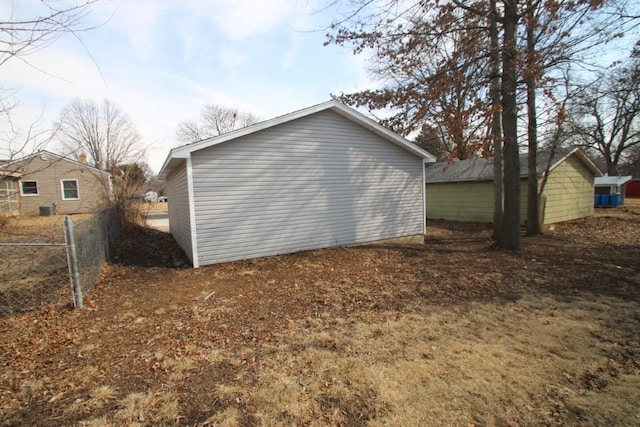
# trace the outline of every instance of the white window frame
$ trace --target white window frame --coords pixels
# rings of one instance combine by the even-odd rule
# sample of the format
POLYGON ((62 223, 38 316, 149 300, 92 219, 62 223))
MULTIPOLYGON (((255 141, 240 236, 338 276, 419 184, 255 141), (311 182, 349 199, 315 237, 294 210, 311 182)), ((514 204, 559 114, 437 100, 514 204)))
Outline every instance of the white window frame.
POLYGON ((61 194, 62 200, 68 201, 79 200, 80 198, 79 182, 78 179, 62 179, 60 180, 61 190, 61 194), (67 182, 71 182, 69 181, 73 181, 76 183, 76 187, 77 197, 73 198, 69 198, 65 197, 65 192, 64 183, 67 182))
POLYGON ((28 197, 36 197, 40 195, 39 192, 39 184, 37 180, 21 180, 20 183, 20 192, 21 196, 28 197), (34 194, 26 194, 24 193, 23 184, 25 182, 35 182, 36 184, 36 193, 34 194))
POLYGON ((11 179, 2 179, 4 180, 0 180, 0 184, 1 182, 3 184, 0 189, 10 191, 10 190, 15 191, 16 189, 16 181, 11 179))

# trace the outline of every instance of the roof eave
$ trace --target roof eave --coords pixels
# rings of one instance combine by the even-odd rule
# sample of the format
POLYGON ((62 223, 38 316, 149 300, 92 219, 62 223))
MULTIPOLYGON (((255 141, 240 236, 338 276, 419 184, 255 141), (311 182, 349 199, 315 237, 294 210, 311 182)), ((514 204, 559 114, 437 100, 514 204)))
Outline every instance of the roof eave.
POLYGON ((165 161, 158 174, 158 179, 162 181, 166 180, 177 167, 186 159, 190 157, 190 153, 173 153, 173 149, 167 157, 165 161))
POLYGON ((172 159, 185 159, 190 157, 191 153, 216 145, 251 134, 322 111, 330 109, 352 121, 364 127, 385 139, 401 147, 422 159, 424 163, 436 162, 435 156, 379 124, 373 120, 335 100, 332 100, 274 118, 218 136, 172 149, 168 155, 159 173, 160 179, 165 179, 171 172, 172 159))
POLYGON ((424 163, 431 163, 436 162, 436 157, 430 153, 403 137, 388 129, 366 116, 336 101, 328 101, 333 104, 331 108, 339 114, 348 118, 373 132, 387 140, 401 147, 415 155, 422 158, 424 163))
POLYGON ((89 165, 49 151, 47 150, 39 150, 36 152, 11 161, 7 163, 0 166, 0 168, 5 169, 9 166, 19 163, 44 153, 48 154, 57 158, 71 163, 97 172, 109 176, 113 175, 110 172, 102 170, 93 166, 89 165))
MULTIPOLYGON (((557 161, 549 168, 549 172, 550 172, 572 155, 577 155, 588 168, 593 172, 595 176, 602 176, 603 174, 600 170, 586 154, 584 151, 577 147, 571 150, 564 156, 557 161)), ((544 174, 544 171, 541 173, 544 174)))

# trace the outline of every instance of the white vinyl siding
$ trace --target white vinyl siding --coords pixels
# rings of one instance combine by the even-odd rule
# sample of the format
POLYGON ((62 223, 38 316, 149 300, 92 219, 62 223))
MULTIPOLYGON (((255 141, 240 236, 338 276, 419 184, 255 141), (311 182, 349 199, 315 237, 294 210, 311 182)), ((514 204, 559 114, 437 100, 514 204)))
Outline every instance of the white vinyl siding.
POLYGON ((191 233, 187 173, 186 164, 182 164, 167 181, 165 190, 168 200, 168 210, 170 226, 170 230, 177 243, 184 249, 189 259, 193 261, 191 233))
MULTIPOLYGON (((331 111, 323 111, 291 121, 192 153, 195 217, 198 240, 197 251, 200 265, 293 252, 303 250, 361 243, 407 236, 422 235, 424 231, 423 168, 422 159, 331 111)), ((174 200, 169 196, 170 207, 174 200)))

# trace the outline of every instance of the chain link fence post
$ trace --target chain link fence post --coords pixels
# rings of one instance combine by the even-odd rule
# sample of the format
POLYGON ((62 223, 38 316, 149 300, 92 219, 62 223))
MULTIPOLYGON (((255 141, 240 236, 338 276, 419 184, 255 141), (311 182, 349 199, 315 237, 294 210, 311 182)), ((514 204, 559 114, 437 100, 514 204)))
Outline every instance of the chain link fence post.
POLYGON ((105 209, 81 220, 73 220, 71 216, 66 215, 62 221, 42 221, 38 218, 31 219, 25 218, 22 224, 14 223, 11 228, 0 228, 0 316, 9 315, 36 310, 45 305, 68 306, 71 298, 73 307, 78 309, 83 308, 85 298, 93 289, 100 277, 103 265, 110 260, 111 247, 120 237, 121 224, 117 215, 111 210, 105 209))
POLYGON ((82 289, 78 267, 78 259, 75 241, 74 229, 74 225, 70 215, 66 215, 64 222, 64 231, 68 262, 71 285, 74 307, 79 309, 83 308, 83 300, 82 289))

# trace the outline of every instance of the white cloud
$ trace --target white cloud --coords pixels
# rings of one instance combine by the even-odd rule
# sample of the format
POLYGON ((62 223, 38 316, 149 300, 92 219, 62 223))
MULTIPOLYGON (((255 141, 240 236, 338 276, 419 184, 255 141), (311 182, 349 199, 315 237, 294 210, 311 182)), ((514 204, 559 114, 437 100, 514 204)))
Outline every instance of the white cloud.
POLYGON ((245 50, 237 48, 229 47, 223 47, 218 52, 220 64, 221 67, 229 69, 232 68, 236 68, 245 63, 249 59, 247 54, 245 50))
POLYGON ((216 0, 212 1, 202 0, 186 0, 182 4, 189 9, 214 25, 230 42, 235 42, 266 33, 301 10, 294 0, 264 0, 260 1, 250 0, 216 0))
MULTIPOLYGON (((157 26, 161 17, 169 10, 170 6, 167 2, 150 0, 137 0, 135 1, 120 1, 116 3, 111 17, 107 19, 104 10, 102 15, 105 19, 104 30, 107 32, 121 33, 125 35, 138 58, 147 61, 151 59, 159 47, 156 41, 156 36, 160 30, 157 26)), ((117 36, 113 33, 109 36, 117 36)))
POLYGON ((345 87, 341 81, 340 91, 349 92, 361 91, 367 89, 373 90, 382 87, 383 83, 382 81, 371 76, 368 70, 370 61, 372 60, 372 56, 366 51, 358 55, 355 55, 345 49, 344 49, 341 54, 343 66, 346 71, 355 77, 351 78, 353 82, 351 87, 345 87))
POLYGON ((53 46, 27 58, 27 62, 16 60, 7 62, 3 67, 3 84, 15 87, 27 87, 31 90, 36 90, 50 97, 73 97, 88 91, 103 90, 107 88, 107 83, 102 79, 98 66, 92 62, 88 55, 67 50, 53 46))
POLYGON ((290 44, 288 48, 282 56, 280 60, 281 69, 285 70, 293 66, 297 60, 298 55, 303 46, 303 42, 301 34, 292 32, 290 34, 290 44))
POLYGON ((50 125, 75 96, 99 101, 106 98, 120 105, 138 127, 146 143, 151 145, 148 161, 157 172, 174 142, 175 128, 180 121, 196 116, 204 104, 211 103, 237 107, 254 113, 266 119, 327 100, 330 92, 348 91, 367 82, 358 68, 361 64, 348 53, 336 56, 336 49, 323 47, 317 35, 301 32, 313 28, 314 17, 309 15, 313 4, 292 0, 239 1, 173 0, 121 0, 98 4, 91 20, 104 26, 82 35, 86 46, 98 63, 99 69, 74 38, 63 39, 29 58, 29 62, 49 73, 44 74, 17 61, 7 63, 2 69, 2 86, 23 87, 19 95, 23 104, 20 115, 26 125, 38 117, 42 109, 46 108, 43 124, 50 125), (332 74, 317 65, 326 64, 332 74))

